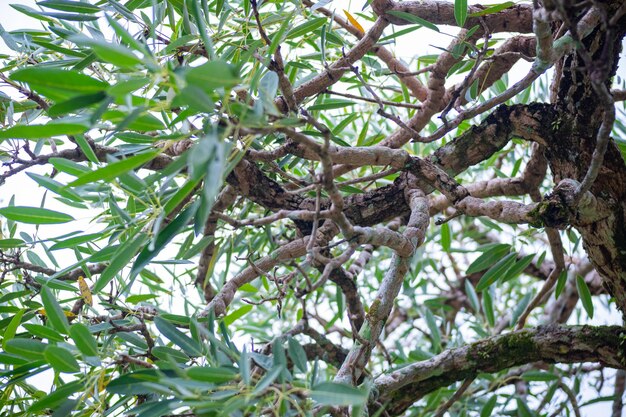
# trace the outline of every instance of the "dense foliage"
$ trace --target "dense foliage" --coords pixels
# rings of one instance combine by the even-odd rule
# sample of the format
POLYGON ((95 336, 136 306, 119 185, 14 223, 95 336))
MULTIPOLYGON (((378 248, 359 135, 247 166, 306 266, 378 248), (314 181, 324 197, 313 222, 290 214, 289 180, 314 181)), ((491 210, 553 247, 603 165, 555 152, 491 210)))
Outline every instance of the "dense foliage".
POLYGON ((10 53, 0 57, 0 226, 0 415, 209 416, 278 415, 550 416, 580 414, 600 404, 620 417, 626 376, 625 337, 619 310, 626 312, 626 120, 622 79, 615 75, 626 24, 626 6, 619 0, 573 2, 558 0, 468 6, 467 0, 370 1, 348 11, 331 1, 183 0, 46 0, 11 6, 27 18, 28 28, 0 33, 10 53), (421 54, 430 42, 438 54, 421 54))

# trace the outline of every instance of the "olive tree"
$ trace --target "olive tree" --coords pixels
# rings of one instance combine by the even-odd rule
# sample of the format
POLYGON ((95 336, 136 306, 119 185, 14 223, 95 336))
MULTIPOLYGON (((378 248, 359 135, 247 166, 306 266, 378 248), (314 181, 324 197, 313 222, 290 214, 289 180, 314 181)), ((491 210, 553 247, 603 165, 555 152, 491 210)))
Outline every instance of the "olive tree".
POLYGON ((187 0, 46 0, 11 6, 24 15, 29 27, 0 33, 9 54, 1 56, 0 137, 1 171, 0 300, 2 415, 209 416, 219 415, 522 416, 582 415, 595 402, 621 416, 626 373, 626 329, 620 326, 626 307, 626 91, 618 74, 619 53, 626 30, 626 3, 620 0, 507 2, 489 5, 468 5, 466 0, 372 0, 347 10, 331 1, 187 0), (425 45, 435 42, 436 54, 423 54, 425 45))

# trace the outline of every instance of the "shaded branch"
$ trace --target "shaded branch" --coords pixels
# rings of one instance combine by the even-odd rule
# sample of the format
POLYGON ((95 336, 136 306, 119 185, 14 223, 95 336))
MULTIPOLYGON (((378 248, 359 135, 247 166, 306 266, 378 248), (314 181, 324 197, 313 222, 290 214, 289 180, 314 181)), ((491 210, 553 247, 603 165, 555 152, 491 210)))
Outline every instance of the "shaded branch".
POLYGON ((381 394, 377 401, 391 403, 387 411, 392 415, 399 415, 412 404, 428 393, 457 381, 473 377, 479 373, 493 373, 523 364, 540 361, 551 363, 565 363, 598 362, 608 367, 625 369, 623 339, 626 329, 618 326, 562 326, 552 325, 518 331, 485 339, 462 347, 446 351, 426 361, 418 362, 388 374, 378 377, 375 381, 375 386, 381 394))

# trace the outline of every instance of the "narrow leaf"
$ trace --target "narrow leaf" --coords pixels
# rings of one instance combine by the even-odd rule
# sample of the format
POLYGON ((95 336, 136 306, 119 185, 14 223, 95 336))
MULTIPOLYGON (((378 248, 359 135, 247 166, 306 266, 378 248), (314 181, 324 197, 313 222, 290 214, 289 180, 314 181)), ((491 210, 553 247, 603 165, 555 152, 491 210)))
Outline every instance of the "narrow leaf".
POLYGON ((496 13, 515 5, 515 2, 511 1, 508 1, 503 3, 495 5, 492 6, 478 12, 473 13, 468 16, 472 17, 477 17, 496 13))
POLYGON ((202 351, 200 345, 194 340, 180 331, 172 324, 168 321, 158 316, 153 320, 158 330, 167 338, 182 349, 190 356, 198 356, 202 355, 202 351))
POLYGON ((80 371, 80 366, 70 351, 59 346, 49 345, 44 352, 44 357, 46 360, 56 371, 66 373, 75 373, 80 371))
POLYGON ((47 317, 54 328, 61 333, 67 334, 69 329, 69 324, 65 313, 55 297, 48 287, 43 286, 40 294, 47 317))
POLYGON ((567 271, 563 269, 559 275, 555 289, 555 298, 558 298, 564 289, 567 282, 567 271))
POLYGON ((517 255, 516 253, 511 253, 499 261, 488 270, 484 274, 479 281, 476 287, 476 291, 481 291, 488 287, 492 284, 499 278, 503 276, 507 271, 515 262, 517 255))
POLYGON ((326 23, 326 18, 321 17, 319 18, 315 18, 307 21, 291 29, 286 35, 286 39, 290 39, 299 37, 311 32, 319 28, 326 23))
POLYGON ((412 14, 405 12, 401 11, 397 11, 389 11, 386 13, 400 18, 401 18, 410 23, 418 24, 435 31, 439 32, 438 27, 434 24, 430 22, 412 14))
POLYGON ((289 356, 292 360, 294 364, 301 372, 306 373, 307 371, 307 357, 305 351, 299 342, 295 339, 290 337, 288 340, 288 350, 289 356))
POLYGON ((365 404, 367 400, 367 395, 364 390, 343 384, 325 382, 315 386, 311 392, 311 398, 315 401, 323 405, 338 406, 357 406, 365 404))
POLYGON ((97 357, 98 355, 97 341, 86 326, 80 323, 75 323, 70 327, 69 332, 70 335, 80 352, 84 355, 88 357, 97 357))
POLYGON ((236 371, 230 368, 222 367, 209 367, 195 366, 187 369, 186 373, 189 378, 197 380, 207 382, 218 383, 223 383, 228 382, 233 380, 237 375, 236 371))
POLYGON ((454 13, 455 19, 457 23, 460 27, 463 27, 467 18, 468 13, 468 9, 467 0, 455 0, 454 9, 454 13))
POLYGON ((494 264, 507 254, 510 250, 511 246, 507 244, 498 244, 486 251, 477 258, 468 268, 466 272, 468 274, 472 274, 484 270, 488 268, 494 264))
POLYGON ((0 214, 7 218, 7 219, 23 223, 32 224, 53 224, 66 223, 74 220, 74 218, 67 214, 43 208, 20 206, 10 206, 8 207, 0 208, 0 214))
POLYGON ((139 233, 136 237, 130 238, 119 247, 115 253, 111 262, 100 276, 93 287, 92 291, 97 293, 103 289, 115 276, 119 272, 130 263, 132 259, 144 244, 147 239, 147 235, 144 233, 139 233))
POLYGON ((583 277, 577 274, 576 279, 576 285, 578 293, 584 308, 590 318, 593 318, 594 313, 594 309, 592 301, 592 297, 589 289, 583 277))
POLYGON ((87 173, 82 175, 72 182, 67 185, 69 186, 77 186, 95 182, 101 180, 106 181, 110 181, 127 172, 143 165, 155 158, 160 152, 159 150, 143 153, 118 161, 110 163, 102 168, 87 173))
POLYGON ((0 130, 0 142, 5 139, 30 139, 32 140, 44 138, 48 138, 65 135, 75 135, 83 133, 89 129, 84 124, 70 123, 59 123, 51 122, 45 125, 38 125, 34 124, 26 125, 16 125, 4 130, 0 130))

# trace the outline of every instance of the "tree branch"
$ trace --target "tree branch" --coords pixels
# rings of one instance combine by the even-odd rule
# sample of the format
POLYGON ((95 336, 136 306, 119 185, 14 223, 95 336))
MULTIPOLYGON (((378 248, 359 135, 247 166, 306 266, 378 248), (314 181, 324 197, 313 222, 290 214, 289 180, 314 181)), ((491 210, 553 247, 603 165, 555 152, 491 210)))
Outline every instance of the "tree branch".
POLYGON ((626 329, 618 326, 562 326, 552 325, 518 331, 503 335, 496 336, 444 352, 426 361, 418 362, 377 378, 374 383, 377 391, 383 394, 375 400, 383 403, 389 402, 390 406, 386 411, 393 415, 399 415, 407 408, 426 394, 437 389, 482 373, 493 373, 524 364, 539 361, 558 363, 598 362, 606 366, 625 370, 623 339, 626 329))

